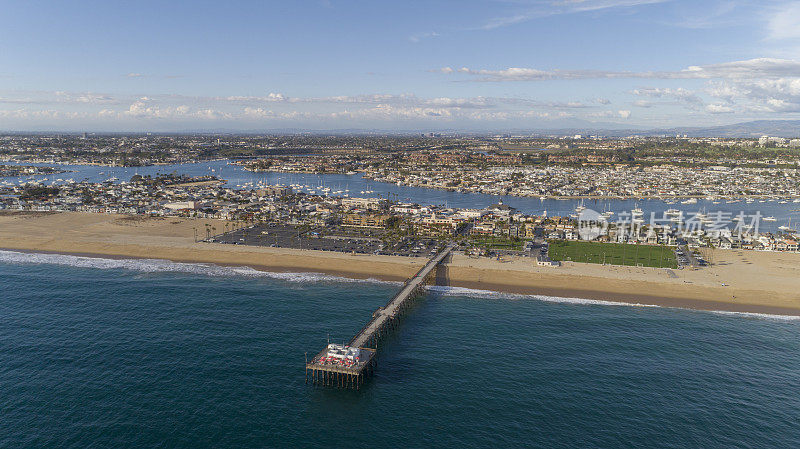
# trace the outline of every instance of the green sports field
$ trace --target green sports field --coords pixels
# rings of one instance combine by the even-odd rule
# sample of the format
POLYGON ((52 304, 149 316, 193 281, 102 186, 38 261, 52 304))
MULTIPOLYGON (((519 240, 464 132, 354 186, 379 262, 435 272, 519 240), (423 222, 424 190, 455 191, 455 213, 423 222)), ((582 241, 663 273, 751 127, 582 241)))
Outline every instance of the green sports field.
POLYGON ((577 262, 634 266, 677 268, 677 261, 672 248, 664 246, 650 245, 640 245, 576 241, 551 240, 549 244, 549 258, 559 261, 569 260, 577 262))
POLYGON ((472 244, 485 247, 486 249, 503 250, 516 250, 518 251, 522 249, 523 245, 522 241, 500 237, 488 236, 475 236, 470 239, 472 244))

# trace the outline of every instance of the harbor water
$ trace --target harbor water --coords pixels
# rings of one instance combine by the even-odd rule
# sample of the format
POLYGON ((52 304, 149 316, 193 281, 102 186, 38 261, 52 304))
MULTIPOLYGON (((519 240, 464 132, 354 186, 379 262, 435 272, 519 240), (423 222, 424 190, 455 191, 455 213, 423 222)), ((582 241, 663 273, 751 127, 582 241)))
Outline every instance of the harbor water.
MULTIPOLYGON (((751 202, 701 198, 690 204, 684 204, 680 201, 668 203, 660 199, 614 199, 592 200, 569 199, 565 200, 472 193, 463 193, 422 187, 402 186, 365 179, 361 175, 329 174, 325 175, 269 172, 251 172, 226 160, 217 160, 204 162, 140 167, 113 167, 90 165, 57 165, 67 173, 46 175, 2 178, 1 182, 12 184, 36 181, 46 185, 63 183, 67 180, 97 182, 109 180, 113 182, 129 181, 136 174, 153 176, 172 173, 194 176, 213 175, 225 180, 228 188, 253 188, 259 184, 278 184, 299 186, 296 190, 301 192, 339 196, 385 198, 390 195, 393 200, 404 202, 414 202, 425 205, 437 205, 460 208, 484 208, 501 201, 523 213, 553 216, 567 216, 575 214, 576 207, 581 205, 599 212, 610 211, 617 215, 628 213, 637 208, 642 210, 646 222, 650 222, 652 212, 656 220, 665 218, 663 214, 668 209, 682 210, 687 218, 699 212, 706 214, 726 213, 729 220, 741 213, 747 216, 748 224, 757 213, 762 217, 772 217, 775 221, 760 221, 759 228, 761 232, 776 232, 780 226, 793 226, 800 222, 800 202, 776 198, 755 200, 751 202)), ((6 163, 20 165, 53 165, 49 164, 6 163)), ((731 222, 728 228, 733 228, 736 224, 731 222)))

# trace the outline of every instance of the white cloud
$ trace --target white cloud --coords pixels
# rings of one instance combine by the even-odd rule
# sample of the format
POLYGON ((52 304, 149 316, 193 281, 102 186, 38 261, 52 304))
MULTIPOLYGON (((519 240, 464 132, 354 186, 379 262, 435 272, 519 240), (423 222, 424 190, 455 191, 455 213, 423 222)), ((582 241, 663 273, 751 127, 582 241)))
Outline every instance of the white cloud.
POLYGON ((425 39, 439 37, 441 33, 435 32, 427 32, 423 33, 417 33, 410 36, 409 36, 408 40, 414 43, 417 43, 425 39))
POLYGON ((457 97, 453 96, 421 97, 411 94, 389 94, 339 95, 323 97, 293 97, 283 93, 273 92, 257 96, 231 96, 213 97, 170 95, 141 95, 115 96, 99 93, 39 92, 21 92, 0 97, 0 103, 31 105, 48 104, 39 111, 27 108, 1 112, 0 117, 19 121, 65 123, 71 120, 112 124, 124 128, 128 124, 141 127, 183 127, 187 123, 217 122, 226 127, 244 123, 266 126, 273 122, 285 126, 314 127, 317 122, 337 126, 368 126, 373 122, 381 127, 392 127, 392 123, 404 123, 408 126, 429 123, 445 123, 449 126, 473 123, 503 123, 524 126, 536 120, 554 120, 573 117, 578 119, 631 120, 634 115, 639 122, 648 120, 648 115, 639 116, 634 108, 668 108, 678 105, 709 118, 717 114, 732 113, 750 116, 800 112, 800 78, 750 79, 733 78, 710 81, 704 89, 689 89, 677 87, 641 87, 628 92, 637 97, 617 107, 608 107, 619 101, 598 97, 576 100, 554 101, 508 97, 457 97))
POLYGON ((527 68, 512 67, 500 70, 472 69, 465 67, 456 70, 446 67, 438 71, 447 74, 459 73, 474 76, 476 80, 496 82, 511 81, 577 80, 584 79, 612 79, 633 78, 656 79, 742 79, 796 77, 800 77, 800 61, 784 59, 768 58, 757 58, 753 59, 698 66, 690 66, 684 69, 676 71, 647 71, 643 72, 621 71, 587 70, 566 70, 560 69, 546 70, 527 68))
POLYGON ((486 30, 491 30, 516 24, 529 21, 536 18, 543 17, 547 15, 539 12, 528 12, 530 13, 516 14, 511 16, 492 18, 480 28, 486 30))
POLYGON ((18 109, 16 110, 0 110, 0 117, 8 119, 40 120, 45 119, 53 120, 54 119, 58 120, 65 119, 74 119, 91 117, 92 114, 90 114, 74 111, 44 110, 38 110, 18 109))
POLYGON ((272 93, 272 92, 264 96, 239 96, 217 97, 213 98, 218 101, 241 102, 248 102, 252 103, 259 102, 287 102, 292 100, 290 98, 280 93, 272 93))
POLYGON ((0 103, 11 104, 23 104, 27 105, 42 104, 48 104, 53 103, 50 101, 44 101, 39 99, 35 99, 30 97, 22 97, 14 98, 4 97, 0 97, 0 103))
POLYGON ((115 97, 107 94, 91 93, 37 92, 33 95, 23 92, 11 92, 10 96, 0 97, 0 103, 29 105, 52 104, 66 109, 73 105, 84 109, 93 106, 99 106, 94 113, 97 117, 107 120, 115 118, 172 120, 221 120, 238 117, 253 119, 298 119, 317 117, 384 117, 393 116, 399 119, 406 117, 471 117, 472 111, 491 110, 493 115, 485 114, 481 117, 519 116, 519 112, 533 109, 545 116, 558 114, 558 111, 588 109, 607 104, 607 100, 597 99, 585 103, 580 101, 546 101, 509 97, 443 97, 424 98, 411 94, 377 94, 319 97, 294 97, 274 92, 261 96, 200 97, 179 95, 142 95, 115 97), (125 105, 121 109, 109 107, 113 105, 125 105))
POLYGON ((491 30, 521 23, 540 18, 559 15, 598 11, 619 8, 627 8, 666 2, 670 0, 556 0, 545 2, 540 1, 528 2, 519 2, 530 6, 523 10, 504 16, 492 18, 478 29, 491 30))
POLYGON ((682 88, 661 88, 650 87, 646 88, 640 88, 632 90, 631 93, 634 95, 652 98, 664 98, 677 100, 686 103, 697 106, 701 105, 704 103, 702 99, 692 91, 682 88))
POLYGON ((754 59, 701 66, 691 66, 686 69, 676 73, 676 78, 684 77, 705 79, 720 78, 741 79, 795 77, 800 77, 800 61, 784 59, 768 58, 758 58, 754 59))
POLYGON ((800 39, 800 2, 788 2, 773 10, 767 21, 767 38, 771 40, 789 40, 800 39))
POLYGON ((495 111, 467 108, 446 108, 426 106, 409 106, 386 104, 378 104, 371 107, 360 109, 348 109, 331 112, 279 112, 262 108, 244 108, 241 118, 250 120, 263 121, 278 121, 301 120, 324 121, 345 120, 359 122, 381 122, 388 123, 400 121, 441 121, 454 123, 461 121, 486 121, 491 122, 515 120, 542 119, 554 119, 572 117, 570 113, 562 111, 530 110, 509 110, 495 111))
POLYGON ((61 103, 72 103, 95 104, 108 104, 117 102, 112 96, 105 94, 100 94, 88 92, 86 93, 73 93, 61 91, 55 91, 56 102, 61 103))
POLYGON ((706 89, 706 93, 711 96, 720 99, 724 100, 728 102, 733 102, 734 98, 740 95, 741 91, 730 82, 716 82, 709 85, 706 89))
POLYGON ((713 114, 732 113, 736 110, 730 106, 723 104, 708 104, 705 108, 706 111, 713 114))
POLYGON ((140 78, 144 76, 143 74, 134 72, 133 72, 126 74, 126 77, 131 78, 140 78))
POLYGON ((47 104, 51 105, 62 104, 117 104, 118 100, 111 95, 89 92, 83 93, 79 93, 60 91, 10 91, 8 95, 0 98, 0 103, 30 105, 43 105, 47 104))
POLYGON ((109 119, 118 117, 118 112, 115 111, 110 109, 103 109, 98 112, 98 117, 102 119, 109 119))
MULTIPOLYGON (((207 108, 203 109, 194 109, 187 105, 165 106, 161 106, 152 104, 152 100, 146 97, 142 98, 132 103, 127 110, 118 113, 117 117, 130 117, 140 119, 162 119, 179 120, 188 119, 209 120, 232 119, 233 115, 229 113, 207 108)), ((113 116, 109 111, 105 110, 100 112, 106 117, 113 116)))
POLYGON ((473 98, 456 98, 440 97, 427 100, 423 100, 422 103, 432 106, 451 108, 486 108, 493 107, 495 102, 490 99, 481 97, 473 98))
MULTIPOLYGON (((557 102, 544 102, 526 99, 506 97, 446 97, 422 98, 412 94, 378 94, 347 96, 309 97, 291 97, 280 94, 270 94, 266 96, 236 96, 205 98, 199 97, 194 101, 221 104, 227 103, 236 104, 245 104, 255 109, 265 103, 281 103, 293 105, 334 105, 338 104, 361 105, 368 105, 389 104, 394 105, 451 108, 462 108, 477 109, 498 107, 503 105, 534 106, 553 108, 584 108, 590 106, 577 101, 557 102)), ((192 97, 174 97, 181 100, 192 101, 192 97)), ((600 99, 596 103, 605 104, 600 99)))
POLYGON ((82 103, 98 104, 103 103, 112 103, 116 101, 110 96, 98 94, 86 93, 88 94, 81 95, 75 98, 75 101, 82 103))
POLYGON ((631 116, 631 110, 620 110, 616 111, 607 110, 603 111, 595 112, 588 115, 592 118, 608 119, 612 119, 616 118, 627 119, 631 116))
POLYGON ((744 80, 726 81, 713 84, 707 90, 708 95, 723 101, 730 109, 754 112, 765 113, 796 112, 800 111, 800 78, 779 78, 780 79, 744 80))
POLYGON ((752 5, 740 0, 705 0, 701 2, 686 2, 675 6, 676 17, 670 17, 660 23, 670 26, 692 29, 707 29, 740 25, 746 21, 750 21, 756 13, 764 9, 763 5, 752 5))

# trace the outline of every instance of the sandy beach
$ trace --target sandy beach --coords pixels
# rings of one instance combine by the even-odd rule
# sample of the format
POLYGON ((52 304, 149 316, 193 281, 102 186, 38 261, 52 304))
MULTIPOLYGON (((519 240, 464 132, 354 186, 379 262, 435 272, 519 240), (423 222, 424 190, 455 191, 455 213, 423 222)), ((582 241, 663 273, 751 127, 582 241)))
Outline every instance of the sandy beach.
MULTIPOLYGON (((800 315, 800 254, 728 250, 715 250, 713 256, 714 266, 698 270, 676 270, 567 263, 560 267, 538 267, 531 259, 523 258, 499 261, 456 254, 438 272, 437 283, 453 286, 512 293, 567 297, 710 310, 791 315, 800 315)), ((317 272, 360 279, 402 280, 414 274, 424 263, 425 259, 394 256, 354 255, 341 253, 195 242, 194 235, 204 235, 206 224, 223 230, 224 222, 211 220, 130 216, 109 214, 12 212, 0 212, 0 248, 8 250, 63 253, 102 257, 146 258, 243 266, 269 271, 300 272, 317 272)))

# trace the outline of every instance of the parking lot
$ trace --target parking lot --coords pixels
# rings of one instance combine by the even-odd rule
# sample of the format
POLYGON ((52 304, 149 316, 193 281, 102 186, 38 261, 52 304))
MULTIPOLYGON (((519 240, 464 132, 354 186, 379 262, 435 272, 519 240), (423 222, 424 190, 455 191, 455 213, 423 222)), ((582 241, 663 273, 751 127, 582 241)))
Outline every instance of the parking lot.
POLYGON ((407 237, 385 245, 381 237, 386 234, 378 229, 342 228, 337 227, 329 228, 273 224, 262 224, 228 232, 212 237, 209 241, 226 244, 260 246, 344 252, 348 253, 396 255, 414 257, 432 257, 440 246, 438 240, 407 237))
POLYGON ((434 239, 418 238, 406 237, 395 243, 388 245, 380 254, 395 255, 425 257, 431 257, 436 254, 441 245, 434 239))
POLYGON ((693 253, 689 247, 685 245, 679 245, 675 252, 677 260, 680 266, 684 267, 686 266, 699 267, 703 267, 707 265, 707 262, 699 256, 693 253))

